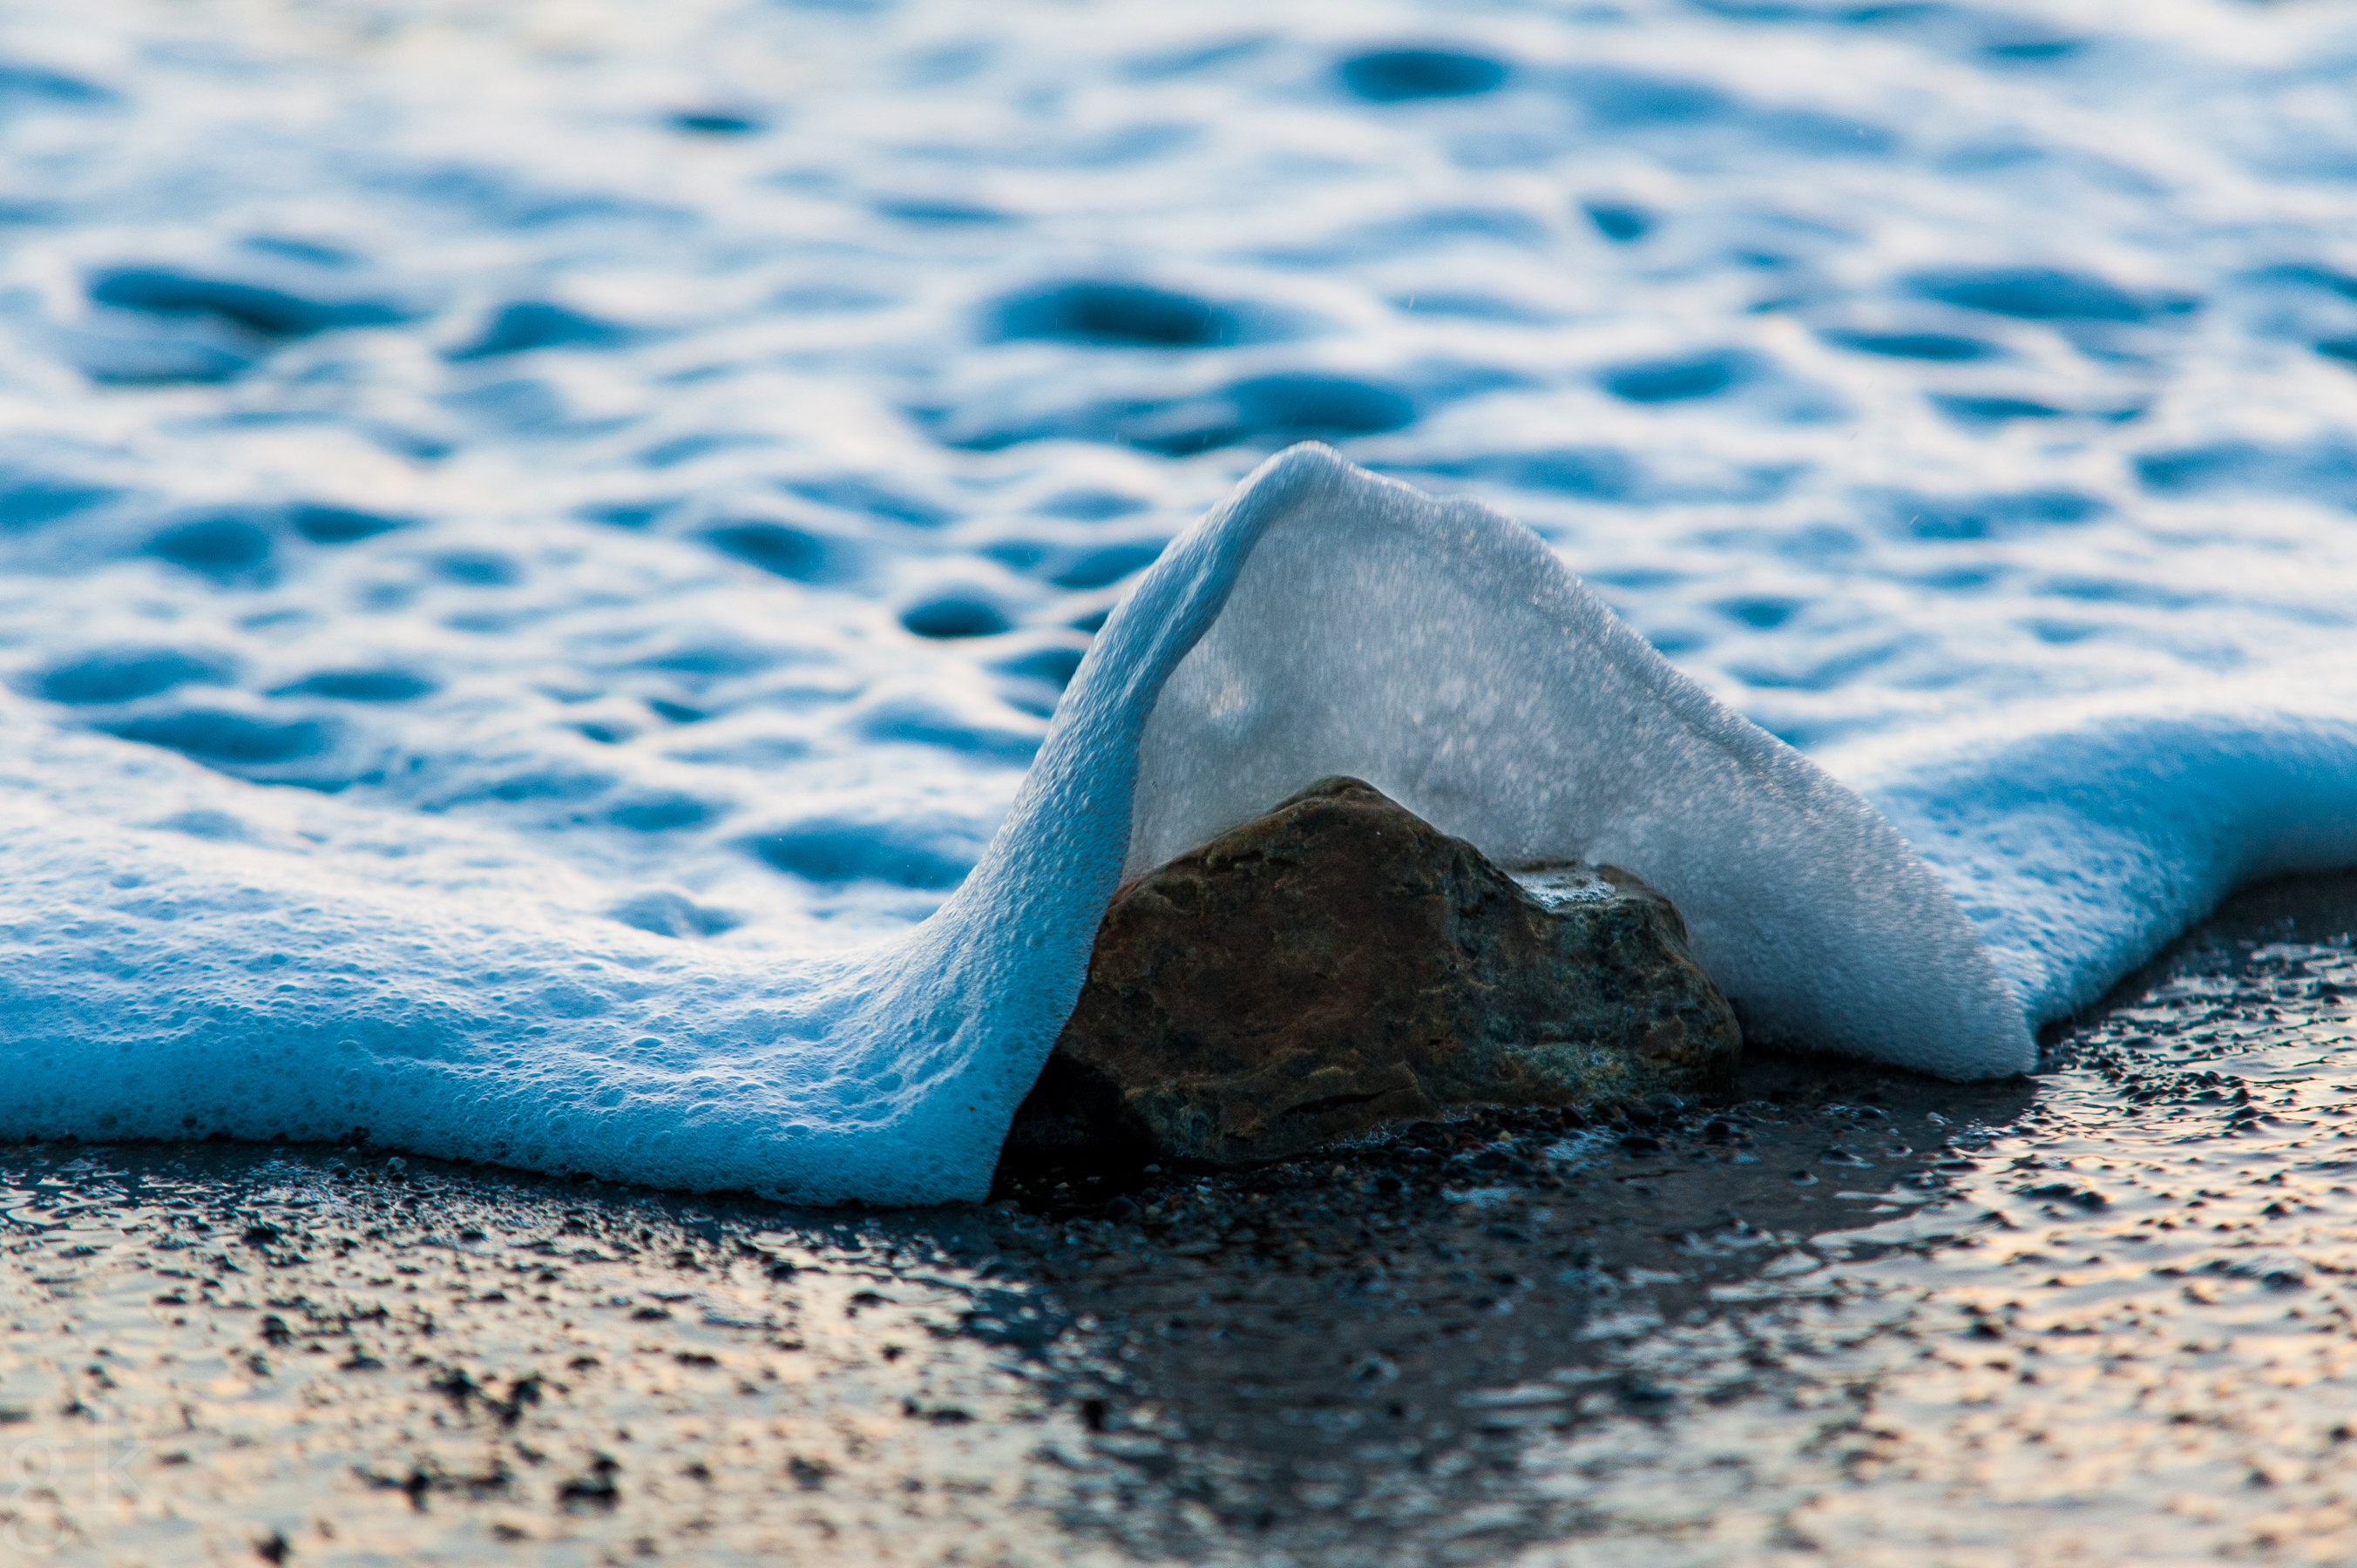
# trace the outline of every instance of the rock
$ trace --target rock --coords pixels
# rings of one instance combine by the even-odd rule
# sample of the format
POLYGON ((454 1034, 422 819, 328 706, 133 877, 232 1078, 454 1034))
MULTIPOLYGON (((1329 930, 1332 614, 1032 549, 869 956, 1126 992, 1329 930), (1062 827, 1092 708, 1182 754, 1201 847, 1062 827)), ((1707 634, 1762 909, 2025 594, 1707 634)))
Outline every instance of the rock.
POLYGON ((1552 866, 1510 875, 1360 780, 1329 778, 1118 890, 1103 919, 1082 997, 1008 1139, 1017 1162, 1080 1153, 1239 1163, 1288 1156, 1394 1122, 1474 1105, 1611 1105, 1709 1088, 1727 1079, 1740 1051, 1739 1031, 1730 1006, 1686 950, 1682 919, 1663 897, 1614 867, 1552 866))

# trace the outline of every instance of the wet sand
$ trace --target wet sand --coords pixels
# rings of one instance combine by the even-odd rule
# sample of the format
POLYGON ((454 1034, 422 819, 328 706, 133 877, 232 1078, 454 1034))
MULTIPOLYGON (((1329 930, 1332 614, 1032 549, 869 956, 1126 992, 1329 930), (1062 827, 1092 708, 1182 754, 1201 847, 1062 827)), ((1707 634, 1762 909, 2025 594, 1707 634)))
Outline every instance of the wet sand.
POLYGON ((18 1145, 1 1152, 0 1554, 52 1563, 1380 1563, 1955 1564, 2347 1562, 2357 1557, 2357 876, 2254 889, 2050 1044, 2036 1079, 1964 1088, 1806 1059, 1756 1057, 1725 1104, 1660 1107, 1629 1123, 1508 1114, 1413 1130, 1387 1144, 1243 1173, 1012 1171, 983 1209, 860 1215, 683 1197, 326 1147, 18 1145))

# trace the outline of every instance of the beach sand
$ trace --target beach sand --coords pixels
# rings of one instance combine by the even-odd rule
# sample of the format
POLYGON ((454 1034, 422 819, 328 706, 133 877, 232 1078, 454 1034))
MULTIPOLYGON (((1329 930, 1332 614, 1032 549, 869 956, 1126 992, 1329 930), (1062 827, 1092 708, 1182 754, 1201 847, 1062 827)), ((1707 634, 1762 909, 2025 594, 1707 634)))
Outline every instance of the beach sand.
POLYGON ((1499 1112, 1251 1173, 1010 1171, 988 1207, 861 1214, 675 1196, 325 1146, 32 1144, 1 1150, 0 1561, 52 1563, 1372 1563, 1992 1564, 2350 1561, 2357 1552, 2357 875, 2283 882, 2246 892, 2049 1045, 2037 1077, 1975 1087, 1756 1052, 1725 1104, 1659 1107, 1628 1123, 1499 1112))

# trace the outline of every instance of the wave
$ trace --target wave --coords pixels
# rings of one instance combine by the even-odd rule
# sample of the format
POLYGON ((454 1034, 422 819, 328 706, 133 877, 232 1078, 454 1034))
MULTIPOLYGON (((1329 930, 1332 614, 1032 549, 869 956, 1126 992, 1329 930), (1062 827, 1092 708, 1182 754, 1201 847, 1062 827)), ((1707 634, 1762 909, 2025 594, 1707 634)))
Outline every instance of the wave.
POLYGON ((2229 732, 2194 708, 2062 716, 2008 741, 1854 754, 1873 800, 1720 703, 1630 630, 1524 527, 1469 500, 1435 499, 1305 445, 1277 455, 1168 549, 1111 616, 1078 669, 1010 811, 974 871, 931 918, 892 939, 845 952, 686 948, 604 918, 597 880, 464 842, 387 848, 376 872, 315 854, 297 830, 270 825, 271 792, 111 738, 65 733, 13 706, 0 841, 0 1127, 19 1136, 371 1138, 419 1152, 694 1189, 746 1189, 802 1202, 933 1203, 983 1197, 1006 1128, 1078 996, 1097 921, 1117 883, 1328 773, 1354 773, 1507 865, 1578 856, 1624 865, 1664 890, 1686 915, 1695 950, 1760 1036, 1957 1079, 2008 1074, 2034 1064, 2030 1023, 2083 1000, 2244 875, 2357 859, 2345 780, 2357 777, 2357 726, 2294 710, 2229 732), (199 803, 167 821, 139 822, 167 793, 199 803))

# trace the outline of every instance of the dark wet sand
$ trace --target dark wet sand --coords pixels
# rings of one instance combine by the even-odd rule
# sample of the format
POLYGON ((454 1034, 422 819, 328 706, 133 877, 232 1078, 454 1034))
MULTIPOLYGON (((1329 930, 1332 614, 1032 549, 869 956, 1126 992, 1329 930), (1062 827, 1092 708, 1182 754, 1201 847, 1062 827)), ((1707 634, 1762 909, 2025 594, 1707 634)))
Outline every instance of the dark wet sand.
POLYGON ((20 1145, 1 1152, 0 1561, 80 1563, 1076 1563, 1086 1562, 1981 1564, 2357 1562, 2357 876, 2254 889, 2052 1041, 2038 1078, 1966 1088, 1791 1058, 1753 1059, 1729 1100, 1601 1127, 1513 1114, 1418 1130, 1387 1145, 1236 1175, 1031 1173, 983 1210, 856 1215, 674 1197, 325 1147, 20 1145))

